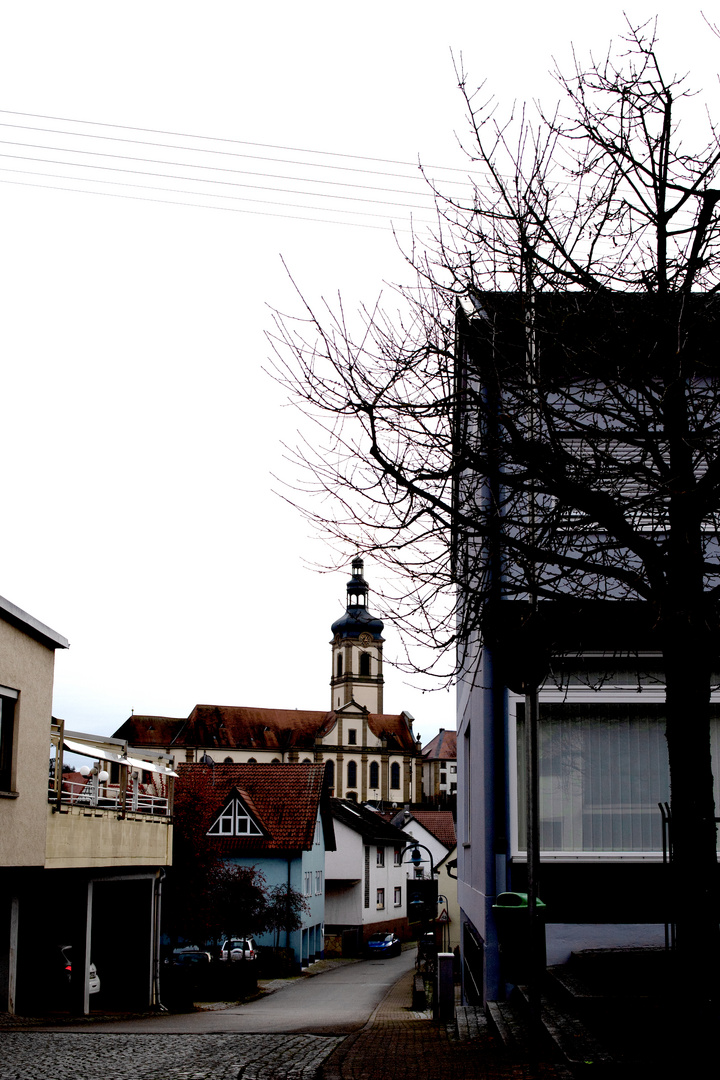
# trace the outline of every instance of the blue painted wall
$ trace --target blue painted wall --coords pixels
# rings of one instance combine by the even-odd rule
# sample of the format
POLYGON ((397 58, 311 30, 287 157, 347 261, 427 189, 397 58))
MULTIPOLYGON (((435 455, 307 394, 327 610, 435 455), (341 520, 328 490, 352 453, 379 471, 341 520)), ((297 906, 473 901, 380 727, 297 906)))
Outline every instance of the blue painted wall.
MULTIPOLYGON (((291 886, 304 896, 310 911, 304 915, 301 929, 291 934, 288 942, 284 933, 280 935, 280 947, 292 947, 297 965, 306 964, 310 958, 318 958, 323 955, 324 947, 325 855, 325 847, 322 825, 318 814, 313 845, 309 851, 296 852, 290 857, 269 855, 257 857, 230 857, 226 861, 237 865, 254 867, 263 874, 268 890, 278 884, 285 885, 289 878, 291 886), (305 894, 305 874, 310 873, 311 896, 305 894), (316 892, 317 872, 321 874, 320 892, 316 892)), ((275 932, 255 937, 259 946, 275 946, 275 932)))

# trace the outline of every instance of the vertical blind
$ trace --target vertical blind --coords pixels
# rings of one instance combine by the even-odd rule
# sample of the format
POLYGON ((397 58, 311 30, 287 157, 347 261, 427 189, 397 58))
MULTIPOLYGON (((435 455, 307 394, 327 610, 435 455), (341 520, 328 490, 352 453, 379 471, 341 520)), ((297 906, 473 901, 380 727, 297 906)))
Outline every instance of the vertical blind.
MULTIPOLYGON (((664 705, 659 703, 541 703, 538 729, 540 837, 541 850, 548 852, 653 852, 662 851, 662 826, 658 803, 670 800, 668 757, 665 736, 664 705)), ((526 850, 524 720, 524 705, 517 705, 518 812, 518 850, 526 850)), ((711 721, 711 740, 716 794, 719 790, 717 764, 720 760, 720 711, 715 708, 711 721)))

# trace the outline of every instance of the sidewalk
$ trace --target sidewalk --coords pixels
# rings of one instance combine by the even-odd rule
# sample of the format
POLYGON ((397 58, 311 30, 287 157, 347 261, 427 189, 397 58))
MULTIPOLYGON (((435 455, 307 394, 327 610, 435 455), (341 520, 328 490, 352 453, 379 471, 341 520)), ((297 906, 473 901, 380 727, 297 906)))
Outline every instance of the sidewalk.
POLYGON ((553 1064, 544 1062, 534 1067, 510 1054, 490 1035, 484 1032, 464 1041, 453 1038, 444 1025, 434 1021, 427 1012, 414 1012, 410 1009, 414 971, 410 971, 394 985, 377 1008, 363 1030, 346 1038, 322 1065, 320 1073, 322 1080, 451 1080, 554 1080, 563 1074, 556 1072, 553 1064))

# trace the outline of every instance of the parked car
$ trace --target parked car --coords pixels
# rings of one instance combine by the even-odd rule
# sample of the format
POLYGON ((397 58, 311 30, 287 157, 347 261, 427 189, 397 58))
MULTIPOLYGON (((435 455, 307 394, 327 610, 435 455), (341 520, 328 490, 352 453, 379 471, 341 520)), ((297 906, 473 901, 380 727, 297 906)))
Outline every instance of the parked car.
MULTIPOLYGON (((68 945, 64 946, 59 946, 60 960, 64 970, 66 980, 69 984, 72 971, 72 946, 68 945)), ((89 965, 89 993, 94 994, 100 992, 100 980, 95 965, 91 962, 89 965)))
POLYGON ((237 961, 241 960, 250 961, 255 961, 257 958, 257 948, 253 938, 231 938, 224 941, 221 946, 220 959, 225 960, 237 961))
POLYGON ((211 963, 212 958, 209 952, 193 948, 177 949, 173 950, 172 962, 173 966, 188 968, 211 963))
POLYGON ((400 938, 393 933, 386 933, 381 932, 370 935, 366 944, 366 951, 370 957, 385 956, 397 956, 401 954, 402 944, 400 938))

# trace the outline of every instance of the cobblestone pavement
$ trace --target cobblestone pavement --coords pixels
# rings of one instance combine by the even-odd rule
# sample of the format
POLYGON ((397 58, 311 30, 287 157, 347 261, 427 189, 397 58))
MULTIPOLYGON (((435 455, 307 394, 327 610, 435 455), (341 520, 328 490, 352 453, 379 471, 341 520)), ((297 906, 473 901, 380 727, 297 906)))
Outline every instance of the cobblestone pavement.
POLYGON ((5 1032, 0 1035, 0 1080, 287 1080, 313 1080, 324 1058, 341 1042, 342 1038, 307 1035, 136 1035, 101 1034, 88 1031, 83 1033, 41 1032, 5 1032))

